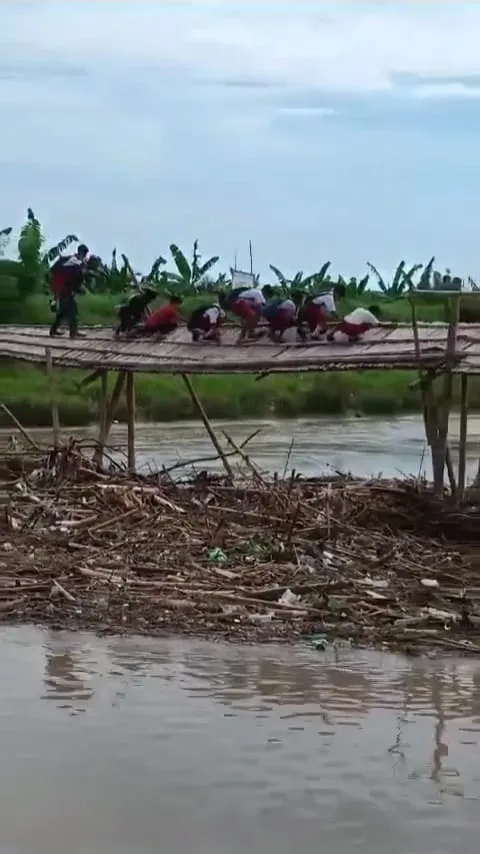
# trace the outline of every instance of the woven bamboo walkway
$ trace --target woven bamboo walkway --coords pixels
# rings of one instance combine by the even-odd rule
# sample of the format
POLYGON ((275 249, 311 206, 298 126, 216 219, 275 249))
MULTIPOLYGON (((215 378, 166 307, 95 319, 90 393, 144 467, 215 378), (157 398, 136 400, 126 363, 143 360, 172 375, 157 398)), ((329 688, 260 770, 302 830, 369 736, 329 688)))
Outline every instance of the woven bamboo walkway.
MULTIPOLYGON (((160 341, 145 339, 132 341, 114 340, 112 328, 100 327, 85 330, 87 337, 83 339, 50 338, 46 327, 0 325, 0 357, 39 364, 46 363, 46 348, 50 348, 53 363, 59 366, 82 369, 128 370, 149 373, 187 373, 196 374, 277 372, 414 369, 420 367, 416 358, 412 327, 406 324, 381 326, 368 332, 360 344, 317 342, 302 344, 276 344, 265 338, 255 343, 237 344, 238 328, 225 327, 221 345, 193 344, 186 328, 182 327, 160 341)), ((457 328, 456 362, 455 371, 461 373, 480 373, 480 324, 460 324, 457 328)), ((441 365, 445 357, 447 327, 442 324, 419 324, 422 366, 434 368, 441 365)))

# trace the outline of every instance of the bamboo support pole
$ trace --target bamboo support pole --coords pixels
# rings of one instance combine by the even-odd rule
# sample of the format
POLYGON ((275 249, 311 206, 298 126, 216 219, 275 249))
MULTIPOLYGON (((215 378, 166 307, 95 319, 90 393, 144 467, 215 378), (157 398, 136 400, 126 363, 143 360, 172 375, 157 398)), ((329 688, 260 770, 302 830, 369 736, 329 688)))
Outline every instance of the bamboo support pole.
POLYGON ((459 298, 456 298, 452 306, 449 301, 446 311, 446 315, 449 325, 445 358, 445 365, 441 365, 447 372, 444 381, 443 407, 440 411, 435 398, 434 385, 435 378, 439 376, 440 366, 435 370, 423 371, 421 363, 421 350, 416 311, 414 300, 410 295, 410 301, 413 337, 419 374, 418 384, 421 390, 423 416, 427 441, 431 449, 433 475, 435 492, 440 495, 443 491, 444 473, 446 467, 452 495, 456 493, 456 486, 454 469, 450 449, 448 445, 448 427, 452 398, 453 383, 452 368, 455 360, 456 338, 459 315, 459 298))
POLYGON ((426 440, 431 449, 432 463, 433 470, 435 470, 435 457, 436 449, 435 447, 437 432, 435 417, 435 412, 433 388, 433 384, 435 377, 435 372, 430 371, 426 372, 422 369, 421 360, 421 349, 416 310, 416 306, 413 298, 410 294, 409 302, 410 300, 412 328, 416 358, 418 363, 419 385, 421 391, 422 403, 422 410, 426 440))
POLYGON ((115 385, 109 403, 107 396, 104 416, 101 421, 98 443, 97 447, 94 453, 93 460, 97 465, 102 466, 104 450, 108 439, 115 414, 124 387, 126 375, 124 371, 118 373, 115 385))
POLYGON ((135 412, 136 408, 135 389, 135 375, 133 371, 128 371, 126 378, 127 419, 127 460, 128 470, 131 474, 135 473, 136 468, 135 451, 135 424, 136 416, 135 412))
POLYGON ((187 374, 182 374, 183 379, 191 397, 193 402, 197 409, 203 422, 207 432, 218 454, 221 459, 228 478, 233 481, 234 478, 233 471, 227 458, 220 444, 202 404, 187 374))
POLYGON ((45 352, 46 356, 46 369, 49 387, 51 406, 53 437, 53 446, 55 450, 58 450, 60 443, 60 424, 56 380, 54 373, 52 354, 51 348, 46 348, 45 352))
POLYGON ((465 493, 466 477, 466 452, 467 438, 468 416, 468 374, 461 374, 460 419, 459 448, 458 479, 458 500, 462 501, 465 493))
MULTIPOLYGON (((447 361, 447 372, 444 377, 443 392, 438 421, 438 445, 437 464, 434 470, 434 486, 436 491, 440 493, 443 488, 445 466, 448 449, 448 437, 449 421, 453 396, 453 379, 452 368, 455 356, 457 333, 457 329, 459 318, 460 296, 448 299, 448 327, 446 353, 447 361)), ((456 492, 456 487, 453 475, 453 485, 451 481, 452 494, 456 492)), ((453 467, 452 466, 449 476, 452 482, 453 467)))
POLYGON ((40 446, 26 430, 7 406, 3 401, 0 401, 0 407, 10 419, 17 428, 26 441, 32 446, 35 450, 40 452, 42 450, 40 446))

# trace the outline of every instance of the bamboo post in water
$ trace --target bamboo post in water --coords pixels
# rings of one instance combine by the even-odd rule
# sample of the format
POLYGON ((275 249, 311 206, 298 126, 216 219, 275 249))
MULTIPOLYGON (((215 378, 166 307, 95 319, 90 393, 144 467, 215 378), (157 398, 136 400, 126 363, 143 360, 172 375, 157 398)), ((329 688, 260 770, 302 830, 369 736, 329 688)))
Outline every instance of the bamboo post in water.
POLYGON ((128 371, 126 378, 127 419, 127 463, 129 473, 135 473, 136 468, 135 453, 135 411, 136 407, 135 392, 135 375, 133 371, 128 371))
POLYGON ((53 446, 56 451, 58 449, 60 442, 60 425, 56 381, 54 373, 52 354, 51 348, 47 347, 45 351, 46 355, 46 369, 49 387, 50 395, 52 419, 53 437, 53 446))
MULTIPOLYGON (((448 438, 449 420, 453 395, 453 375, 452 371, 456 348, 457 329, 459 318, 460 296, 448 299, 448 326, 446 351, 447 363, 443 387, 443 397, 438 420, 438 451, 434 475, 434 482, 435 490, 440 493, 443 488, 445 464, 449 453, 448 438)), ((452 493, 456 493, 456 486, 454 480, 451 484, 452 493)))
POLYGON ((233 471, 213 429, 208 417, 200 400, 187 374, 183 374, 183 379, 194 404, 198 411, 214 447, 222 461, 226 473, 230 480, 234 480, 233 471))
POLYGON ((124 387, 126 374, 123 371, 118 373, 116 381, 111 397, 110 401, 108 401, 108 396, 106 392, 106 377, 105 380, 105 396, 104 413, 101 417, 98 443, 92 460, 100 467, 103 463, 103 452, 108 439, 115 414, 124 387))
POLYGON ((467 437, 468 415, 468 374, 461 373, 461 380, 460 418, 459 447, 458 480, 458 500, 462 501, 465 493, 466 477, 466 451, 467 437))

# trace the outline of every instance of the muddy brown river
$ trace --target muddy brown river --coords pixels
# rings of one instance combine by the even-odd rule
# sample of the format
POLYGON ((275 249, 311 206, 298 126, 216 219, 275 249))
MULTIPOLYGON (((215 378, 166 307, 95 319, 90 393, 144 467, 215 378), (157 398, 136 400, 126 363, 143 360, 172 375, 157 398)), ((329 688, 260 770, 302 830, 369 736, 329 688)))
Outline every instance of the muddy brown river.
POLYGON ((478 854, 478 820, 480 789, 480 663, 435 659, 404 659, 386 654, 348 651, 320 653, 304 648, 248 648, 181 640, 107 639, 22 628, 1 629, 0 693, 0 854, 230 854, 305 854, 359 852, 366 854, 478 854))
MULTIPOLYGON (((224 421, 214 422, 215 428, 225 447, 222 430, 226 430, 237 442, 241 442, 254 432, 259 431, 248 447, 248 451, 254 461, 268 472, 288 473, 294 468, 302 474, 316 475, 337 470, 367 477, 380 474, 389 477, 425 473, 430 477, 430 457, 426 447, 422 417, 413 415, 387 419, 346 417, 301 419, 224 421)), ((197 421, 187 421, 158 424, 137 424, 136 444, 138 469, 146 471, 172 465, 179 461, 212 455, 212 445, 202 425, 197 421)), ((467 473, 471 478, 475 475, 480 454, 480 416, 470 416, 467 456, 467 473)), ((125 425, 114 425, 111 437, 117 459, 125 460, 126 430, 125 425)), ((454 414, 451 419, 450 436, 453 459, 457 461, 459 422, 458 416, 454 414)), ((215 461, 197 462, 196 470, 221 471, 221 464, 215 461)), ((31 430, 38 440, 47 444, 52 442, 51 430, 31 430)), ((64 430, 64 436, 74 435, 81 436, 92 435, 92 430, 64 430)), ((0 430, 0 448, 5 445, 12 430, 0 430)))

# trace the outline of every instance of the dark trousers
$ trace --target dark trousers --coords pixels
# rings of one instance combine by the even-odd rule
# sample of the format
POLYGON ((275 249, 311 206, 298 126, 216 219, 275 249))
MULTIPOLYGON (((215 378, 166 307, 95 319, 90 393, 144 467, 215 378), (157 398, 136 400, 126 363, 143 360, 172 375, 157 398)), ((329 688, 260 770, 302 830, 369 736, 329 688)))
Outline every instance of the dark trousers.
POLYGON ((70 336, 74 336, 78 329, 78 308, 76 299, 73 294, 69 294, 60 297, 58 300, 56 317, 55 318, 50 329, 50 334, 55 334, 59 329, 63 322, 67 324, 69 328, 70 336))

